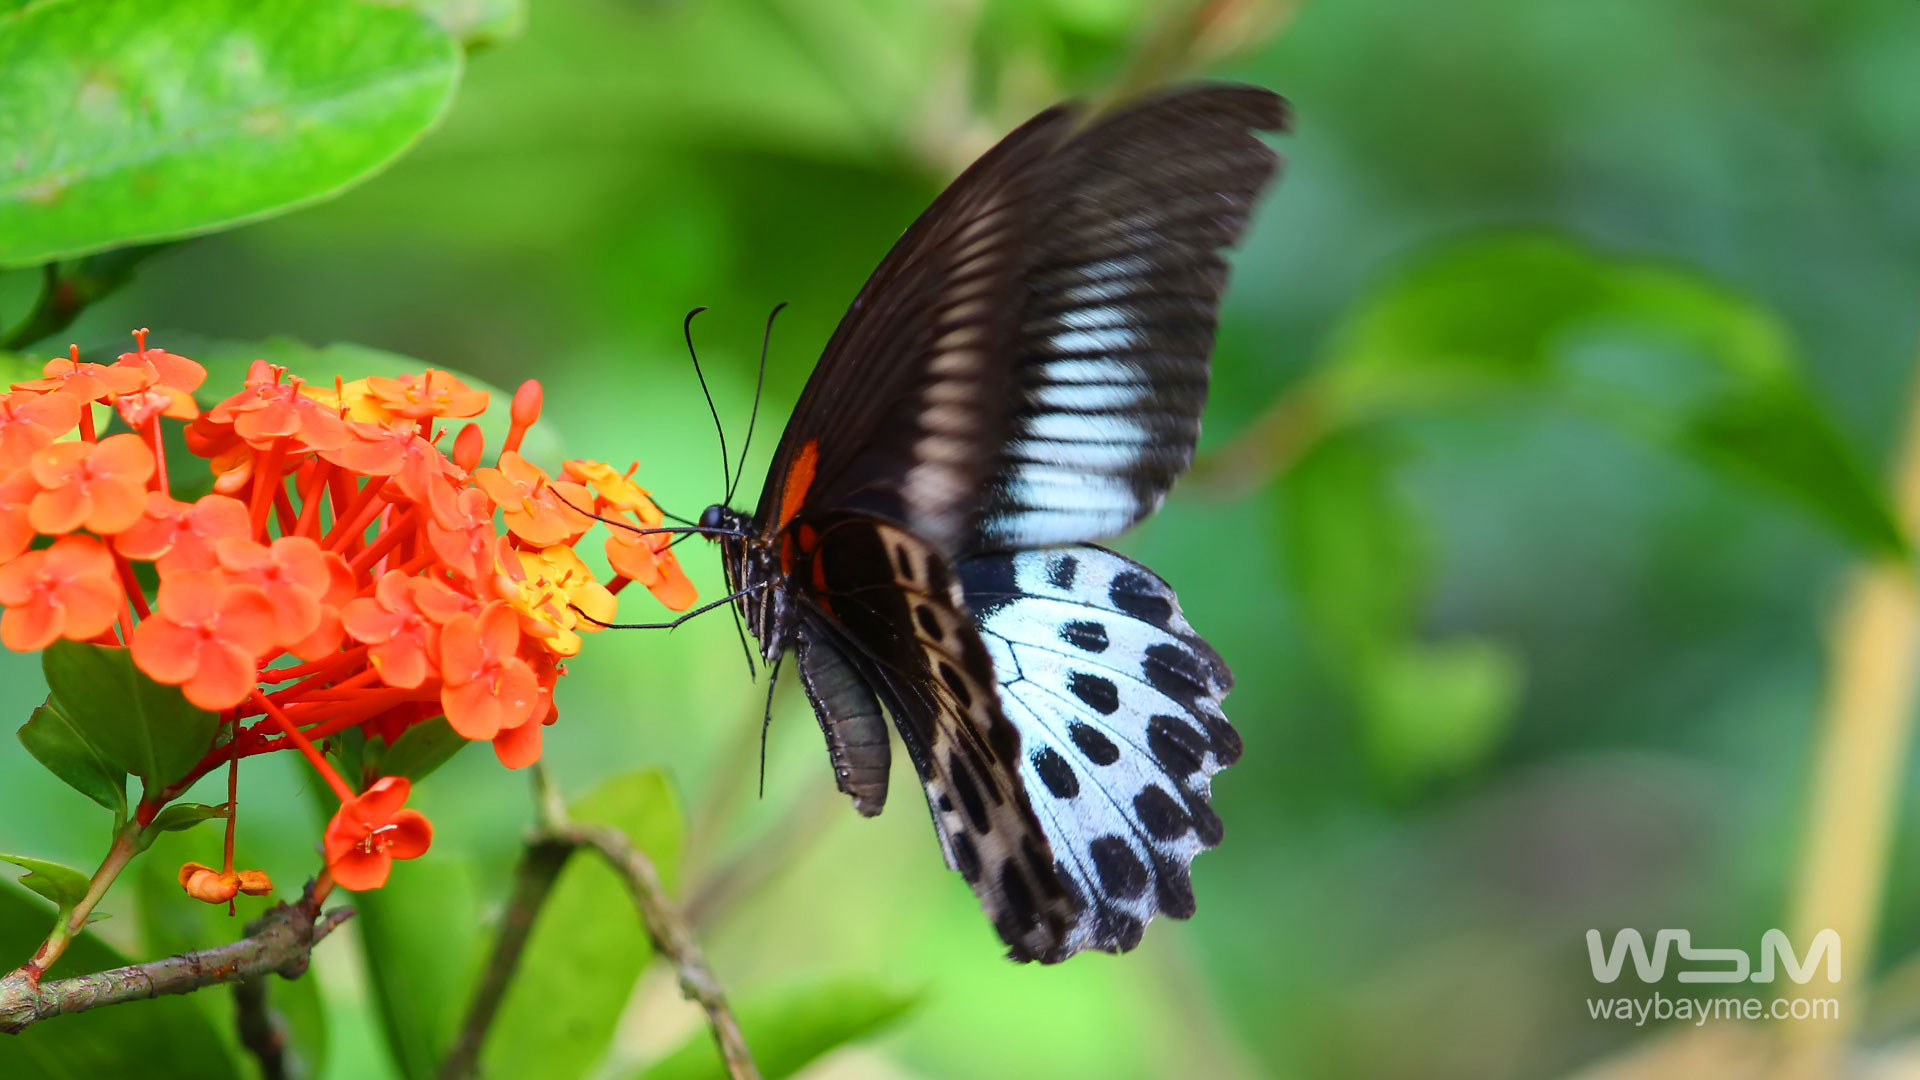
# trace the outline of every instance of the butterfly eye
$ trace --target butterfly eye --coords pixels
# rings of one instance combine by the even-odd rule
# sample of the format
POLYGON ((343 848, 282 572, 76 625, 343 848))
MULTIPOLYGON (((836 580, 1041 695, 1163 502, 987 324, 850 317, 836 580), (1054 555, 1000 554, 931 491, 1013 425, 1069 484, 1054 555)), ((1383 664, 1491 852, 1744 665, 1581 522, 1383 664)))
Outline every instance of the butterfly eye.
POLYGON ((723 527, 726 512, 726 508, 720 504, 714 504, 706 508, 699 520, 699 526, 704 529, 717 529, 723 527))

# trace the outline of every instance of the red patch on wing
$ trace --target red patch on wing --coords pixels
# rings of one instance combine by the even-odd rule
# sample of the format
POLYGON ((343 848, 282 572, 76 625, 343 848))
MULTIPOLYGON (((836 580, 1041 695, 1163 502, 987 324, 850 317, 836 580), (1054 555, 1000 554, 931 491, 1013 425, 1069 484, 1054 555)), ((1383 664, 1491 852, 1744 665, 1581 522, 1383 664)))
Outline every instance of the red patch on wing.
POLYGON ((799 511, 814 479, 818 456, 816 440, 809 440, 802 447, 787 471, 783 486, 778 526, 783 529, 799 511))

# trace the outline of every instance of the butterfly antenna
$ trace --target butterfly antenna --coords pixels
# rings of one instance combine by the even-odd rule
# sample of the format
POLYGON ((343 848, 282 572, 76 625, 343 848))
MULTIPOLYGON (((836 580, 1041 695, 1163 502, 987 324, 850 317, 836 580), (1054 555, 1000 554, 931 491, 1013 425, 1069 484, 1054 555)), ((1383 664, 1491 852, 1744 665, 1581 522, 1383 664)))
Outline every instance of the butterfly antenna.
POLYGON ((764 800, 764 787, 766 771, 766 752, 768 732, 770 728, 772 707, 781 661, 776 659, 771 673, 765 707, 760 743, 759 797, 764 800))
POLYGON ((680 524, 690 526, 697 525, 695 521, 674 513, 663 506, 658 499, 652 499, 655 508, 659 510, 664 517, 680 524))
MULTIPOLYGON (((781 301, 769 313, 764 330, 754 397, 747 431, 733 479, 736 486, 744 474, 745 463, 757 420, 757 411, 761 400, 767 363, 771 332, 775 319, 788 303, 781 301)), ((733 488, 728 488, 726 502, 731 505, 734 493, 733 488)))
POLYGON ((729 472, 729 455, 726 444, 724 430, 697 355, 691 335, 691 325, 695 317, 708 309, 704 305, 690 310, 683 321, 683 333, 695 371, 715 425, 720 445, 723 474, 723 491, 732 491, 732 478, 729 472))

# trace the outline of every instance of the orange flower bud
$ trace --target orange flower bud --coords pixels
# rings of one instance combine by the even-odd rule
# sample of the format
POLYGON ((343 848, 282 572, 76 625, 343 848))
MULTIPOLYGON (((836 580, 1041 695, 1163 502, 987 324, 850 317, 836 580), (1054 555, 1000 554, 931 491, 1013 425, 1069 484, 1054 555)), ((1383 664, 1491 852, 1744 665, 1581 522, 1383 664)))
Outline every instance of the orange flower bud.
POLYGON ((181 868, 178 878, 181 885, 189 896, 210 904, 220 904, 230 902, 239 890, 239 874, 223 873, 203 864, 189 862, 181 868))

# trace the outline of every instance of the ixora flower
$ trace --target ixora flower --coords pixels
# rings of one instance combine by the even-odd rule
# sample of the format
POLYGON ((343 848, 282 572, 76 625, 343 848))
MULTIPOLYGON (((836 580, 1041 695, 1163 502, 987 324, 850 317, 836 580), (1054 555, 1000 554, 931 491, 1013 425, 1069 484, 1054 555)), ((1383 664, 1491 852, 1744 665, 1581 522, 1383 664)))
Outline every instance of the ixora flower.
POLYGON ((257 360, 226 398, 208 397, 202 365, 148 344, 142 331, 134 349, 107 365, 83 362, 77 352, 48 362, 41 376, 0 392, 0 644, 20 652, 48 648, 65 639, 123 659, 142 679, 177 688, 189 706, 215 715, 214 733, 188 775, 145 796, 133 818, 143 828, 208 772, 228 770, 228 803, 195 812, 227 818, 227 854, 220 867, 188 862, 178 877, 185 893, 212 904, 273 890, 264 874, 232 866, 238 769, 248 757, 288 749, 308 760, 340 802, 325 831, 323 883, 358 890, 382 886, 394 862, 426 853, 433 832, 425 816, 405 806, 412 783, 342 755, 348 733, 391 745, 417 725, 440 720, 459 737, 487 743, 513 769, 539 760, 545 727, 556 722, 555 685, 587 634, 614 620, 615 594, 632 579, 678 610, 695 599, 660 533, 661 513, 641 487, 607 463, 572 460, 552 475, 518 453, 542 406, 538 383, 525 383, 512 398, 508 438, 490 465, 480 427, 466 423, 451 439, 435 425, 482 415, 490 397, 443 370, 309 385, 285 369, 257 360), (614 571, 604 582, 574 549, 599 519, 616 522, 614 571), (199 476, 168 476, 165 440, 170 433, 207 464, 199 476), (128 430, 96 430, 95 415, 116 417, 128 430))

